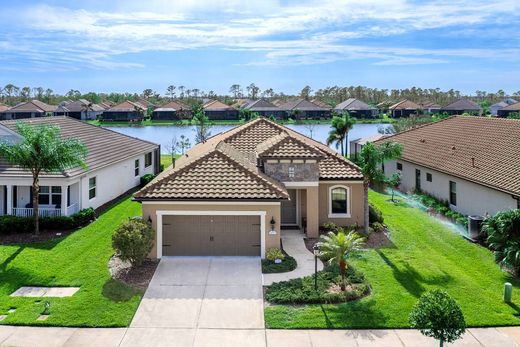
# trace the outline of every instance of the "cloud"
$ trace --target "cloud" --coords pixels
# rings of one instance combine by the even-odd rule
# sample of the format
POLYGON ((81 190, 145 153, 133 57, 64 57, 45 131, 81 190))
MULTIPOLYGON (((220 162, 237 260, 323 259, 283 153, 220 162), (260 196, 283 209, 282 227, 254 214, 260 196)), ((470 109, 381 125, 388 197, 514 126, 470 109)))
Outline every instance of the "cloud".
POLYGON ((376 65, 446 64, 453 58, 512 60, 520 55, 517 36, 512 48, 499 48, 488 50, 478 50, 465 47, 462 41, 458 48, 437 48, 419 49, 401 44, 398 39, 401 35, 429 30, 449 29, 468 30, 507 14, 508 18, 520 9, 519 1, 503 0, 491 2, 484 0, 468 1, 456 0, 425 3, 400 0, 321 0, 280 2, 273 0, 254 1, 222 0, 176 1, 150 0, 146 2, 116 1, 111 10, 61 7, 41 5, 3 11, 0 22, 17 12, 18 24, 0 29, 0 47, 12 54, 0 57, 0 61, 10 62, 16 54, 33 63, 33 69, 76 69, 84 66, 96 69, 139 68, 144 65, 125 60, 122 56, 131 53, 207 49, 217 49, 259 52, 263 59, 249 61, 251 65, 321 64, 341 60, 369 59, 376 65), (362 44, 353 44, 362 40, 367 41, 362 44))

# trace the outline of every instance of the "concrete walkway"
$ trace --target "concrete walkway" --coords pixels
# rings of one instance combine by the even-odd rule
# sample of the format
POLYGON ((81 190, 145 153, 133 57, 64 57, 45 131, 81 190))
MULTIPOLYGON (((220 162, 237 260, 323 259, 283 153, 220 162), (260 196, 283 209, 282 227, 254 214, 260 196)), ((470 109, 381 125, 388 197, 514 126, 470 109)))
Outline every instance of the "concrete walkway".
MULTIPOLYGON (((108 347, 133 346, 148 347, 162 346, 175 347, 194 346, 198 347, 207 346, 240 347, 328 347, 332 346, 383 347, 437 347, 439 343, 434 340, 423 336, 416 330, 275 330, 253 329, 193 329, 159 328, 110 328, 106 329, 22 327, 0 326, 0 346, 55 347, 81 347, 85 346, 108 347)), ((511 328, 483 328, 469 329, 462 339, 453 344, 446 344, 446 346, 473 347, 520 347, 520 327, 511 328)))
MULTIPOLYGON (((291 272, 270 274, 263 274, 263 285, 269 285, 275 282, 284 281, 291 279, 302 277, 314 274, 314 255, 306 248, 303 237, 305 236, 301 230, 282 230, 281 232, 282 244, 285 252, 296 259, 297 263, 297 268, 291 272)), ((323 270, 323 264, 318 259, 318 271, 323 270)))

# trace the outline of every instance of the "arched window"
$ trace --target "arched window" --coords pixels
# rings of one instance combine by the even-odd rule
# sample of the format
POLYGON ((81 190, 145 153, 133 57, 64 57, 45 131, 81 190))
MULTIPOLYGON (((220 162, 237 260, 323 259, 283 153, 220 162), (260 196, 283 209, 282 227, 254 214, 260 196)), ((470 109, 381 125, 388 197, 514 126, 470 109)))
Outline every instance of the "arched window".
POLYGON ((329 218, 350 218, 349 193, 349 188, 345 186, 333 186, 329 188, 329 218))

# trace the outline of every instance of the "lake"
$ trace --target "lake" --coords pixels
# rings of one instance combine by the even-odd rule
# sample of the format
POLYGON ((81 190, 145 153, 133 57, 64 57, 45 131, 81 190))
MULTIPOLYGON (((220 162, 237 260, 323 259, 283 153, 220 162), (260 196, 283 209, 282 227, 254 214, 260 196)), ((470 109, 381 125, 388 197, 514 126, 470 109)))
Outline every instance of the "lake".
MULTIPOLYGON (((190 139, 192 145, 195 145, 195 126, 189 125, 173 125, 169 126, 149 126, 105 127, 123 134, 160 144, 162 154, 168 154, 168 147, 174 137, 179 141, 181 134, 190 139)), ((311 137, 311 130, 308 125, 294 124, 285 126, 323 143, 325 143, 330 129, 330 124, 319 124, 313 125, 311 137)), ((348 141, 359 138, 377 134, 379 127, 387 128, 390 124, 355 124, 353 128, 349 133, 348 141)), ((212 136, 235 127, 230 125, 215 125, 210 127, 210 131, 212 136)), ((330 147, 335 149, 334 145, 330 147)))

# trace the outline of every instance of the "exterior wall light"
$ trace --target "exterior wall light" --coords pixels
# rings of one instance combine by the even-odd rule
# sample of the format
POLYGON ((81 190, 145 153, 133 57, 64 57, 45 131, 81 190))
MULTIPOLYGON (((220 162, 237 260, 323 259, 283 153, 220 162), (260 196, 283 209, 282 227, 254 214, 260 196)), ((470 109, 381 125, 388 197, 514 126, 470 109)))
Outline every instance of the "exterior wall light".
POLYGON ((276 235, 277 233, 275 229, 276 222, 273 216, 270 222, 271 228, 271 230, 269 232, 270 235, 276 235))

